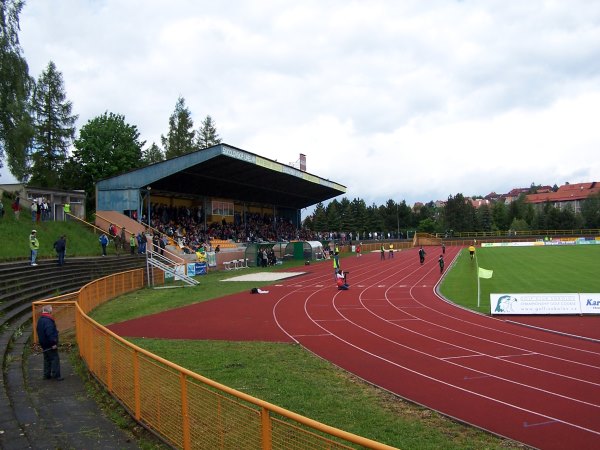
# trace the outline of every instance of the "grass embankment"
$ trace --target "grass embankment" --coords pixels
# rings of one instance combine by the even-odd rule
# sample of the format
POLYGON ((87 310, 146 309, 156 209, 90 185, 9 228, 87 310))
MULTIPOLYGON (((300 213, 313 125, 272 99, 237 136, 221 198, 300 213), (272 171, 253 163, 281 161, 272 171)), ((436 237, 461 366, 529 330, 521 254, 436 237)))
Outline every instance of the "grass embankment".
MULTIPOLYGON (((0 221, 0 234, 2 241, 0 248, 0 261, 28 260, 30 256, 29 243, 29 236, 34 228, 37 232, 37 236, 40 244, 38 252, 38 259, 55 258, 56 254, 53 244, 63 233, 67 238, 67 258, 77 256, 99 256, 101 252, 101 247, 98 240, 99 235, 93 233, 87 227, 76 221, 59 222, 52 221, 38 222, 32 221, 30 210, 23 208, 20 214, 20 219, 16 220, 11 207, 11 200, 3 198, 5 214, 0 221)), ((109 245, 107 254, 114 254, 114 245, 109 245)))
POLYGON ((443 295, 456 303, 473 310, 490 314, 490 293, 565 293, 600 292, 600 245, 574 245, 568 246, 521 247, 477 248, 475 260, 471 260, 467 249, 463 250, 443 282, 440 290, 443 295), (492 279, 480 279, 480 307, 477 307, 477 266, 493 271, 492 279))
MULTIPOLYGON (((193 371, 245 393, 322 422, 365 437, 404 449, 499 449, 519 446, 474 428, 462 425, 424 408, 409 403, 370 385, 293 344, 252 342, 182 341, 151 339, 130 339, 137 345, 193 371)), ((96 309, 91 316, 100 323, 108 324, 214 298, 260 286, 257 282, 224 283, 219 281, 232 275, 226 272, 213 272, 199 278, 202 284, 193 288, 161 290, 146 289, 125 295, 96 309)), ((252 268, 244 271, 245 274, 266 269, 252 268)))

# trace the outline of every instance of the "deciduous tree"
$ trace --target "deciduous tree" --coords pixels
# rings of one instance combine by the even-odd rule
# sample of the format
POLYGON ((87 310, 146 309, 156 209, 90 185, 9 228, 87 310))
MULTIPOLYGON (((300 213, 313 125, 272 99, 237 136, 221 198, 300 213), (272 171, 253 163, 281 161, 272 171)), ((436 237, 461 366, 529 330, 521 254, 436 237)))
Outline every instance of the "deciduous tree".
MULTIPOLYGON (((80 184, 71 186, 86 190, 89 209, 95 209, 95 193, 94 186, 96 182, 104 178, 110 177, 142 166, 142 148, 145 142, 139 140, 140 136, 136 126, 127 124, 123 115, 106 112, 100 116, 92 119, 81 128, 79 137, 75 142, 75 148, 71 159, 74 164, 72 167, 78 175, 75 179, 80 184)), ((75 174, 71 173, 69 177, 72 183, 75 174)))

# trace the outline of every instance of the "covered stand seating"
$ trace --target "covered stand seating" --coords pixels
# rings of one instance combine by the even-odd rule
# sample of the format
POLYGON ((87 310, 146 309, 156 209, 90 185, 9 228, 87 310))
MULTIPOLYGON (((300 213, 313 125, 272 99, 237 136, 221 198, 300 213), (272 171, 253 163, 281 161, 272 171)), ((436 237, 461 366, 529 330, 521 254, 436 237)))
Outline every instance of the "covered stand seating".
POLYGON ((249 266, 253 267, 260 266, 262 258, 261 253, 264 248, 270 256, 269 265, 275 264, 285 260, 296 260, 313 261, 323 259, 324 256, 322 243, 318 241, 296 241, 292 242, 282 242, 272 243, 274 242, 255 243, 249 244, 246 249, 245 256, 249 266))
POLYGON ((313 261, 323 259, 323 247, 321 242, 317 241, 295 241, 287 244, 285 250, 285 257, 296 260, 313 261))

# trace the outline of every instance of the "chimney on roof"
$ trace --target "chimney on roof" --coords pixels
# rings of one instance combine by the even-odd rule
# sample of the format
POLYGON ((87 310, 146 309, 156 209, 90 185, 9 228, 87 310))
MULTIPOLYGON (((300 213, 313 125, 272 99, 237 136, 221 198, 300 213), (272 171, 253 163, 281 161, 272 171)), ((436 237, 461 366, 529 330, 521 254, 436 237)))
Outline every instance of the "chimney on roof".
POLYGON ((299 157, 300 165, 300 169, 301 171, 306 172, 306 157, 305 155, 301 153, 299 157))

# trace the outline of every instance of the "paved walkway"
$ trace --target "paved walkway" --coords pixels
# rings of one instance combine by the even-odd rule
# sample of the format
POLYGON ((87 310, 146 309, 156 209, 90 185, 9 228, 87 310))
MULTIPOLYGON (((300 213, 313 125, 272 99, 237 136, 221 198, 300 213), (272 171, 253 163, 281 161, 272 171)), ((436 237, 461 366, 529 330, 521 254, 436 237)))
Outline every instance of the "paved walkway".
MULTIPOLYGON (((46 435, 51 435, 52 439, 47 446, 43 444, 35 448, 112 449, 135 449, 139 448, 136 442, 124 431, 104 415, 95 401, 89 397, 84 382, 75 371, 72 365, 68 354, 62 353, 61 358, 61 371, 64 381, 44 380, 42 376, 43 355, 33 355, 29 357, 27 363, 28 387, 30 399, 36 410, 46 435)), ((40 436, 34 441, 43 443, 46 437, 40 436)))
POLYGON ((42 376, 43 356, 32 352, 22 364, 11 364, 5 375, 5 381, 11 384, 12 409, 0 408, 0 447, 7 450, 20 450, 25 448, 40 449, 134 449, 140 448, 135 440, 104 415, 97 403, 89 396, 84 382, 73 368, 68 353, 61 351, 61 371, 64 381, 44 380, 42 376), (15 416, 18 424, 14 421, 15 416))

